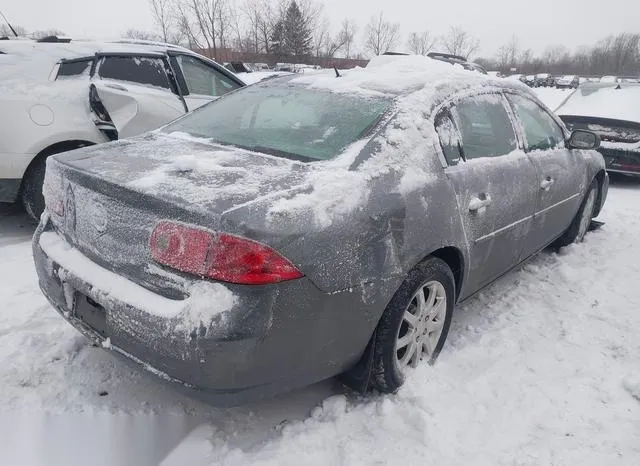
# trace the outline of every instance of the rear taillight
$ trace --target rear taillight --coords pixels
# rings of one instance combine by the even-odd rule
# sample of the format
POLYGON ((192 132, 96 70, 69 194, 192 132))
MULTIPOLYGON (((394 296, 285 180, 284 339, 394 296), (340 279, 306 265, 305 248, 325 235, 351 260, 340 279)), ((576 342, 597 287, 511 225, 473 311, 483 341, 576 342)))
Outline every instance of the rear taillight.
POLYGON ((63 182, 62 177, 53 170, 47 169, 45 173, 45 177, 43 185, 43 194, 46 206, 49 211, 59 216, 64 215, 64 207, 63 188, 62 190, 63 182))
POLYGON ((161 221, 152 232, 149 242, 150 251, 153 259, 159 263, 183 272, 220 281, 239 284, 267 284, 300 278, 304 275, 289 261, 271 248, 255 241, 225 233, 218 233, 183 224, 166 221, 161 221))

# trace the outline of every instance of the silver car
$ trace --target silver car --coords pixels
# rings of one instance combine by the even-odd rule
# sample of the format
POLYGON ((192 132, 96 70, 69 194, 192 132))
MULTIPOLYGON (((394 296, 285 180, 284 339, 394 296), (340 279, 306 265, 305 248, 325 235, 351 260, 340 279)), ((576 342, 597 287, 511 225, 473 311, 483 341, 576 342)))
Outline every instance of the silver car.
POLYGON ((151 134, 50 157, 44 189, 47 208, 33 240, 34 256, 42 291, 64 318, 91 338, 168 378, 206 391, 224 405, 288 390, 339 374, 353 387, 393 392, 421 360, 433 362, 445 344, 454 307, 551 243, 560 246, 582 240, 605 200, 609 183, 595 133, 579 130, 572 134, 524 85, 461 70, 430 59, 408 57, 409 71, 395 63, 343 73, 278 78, 234 91, 151 134))

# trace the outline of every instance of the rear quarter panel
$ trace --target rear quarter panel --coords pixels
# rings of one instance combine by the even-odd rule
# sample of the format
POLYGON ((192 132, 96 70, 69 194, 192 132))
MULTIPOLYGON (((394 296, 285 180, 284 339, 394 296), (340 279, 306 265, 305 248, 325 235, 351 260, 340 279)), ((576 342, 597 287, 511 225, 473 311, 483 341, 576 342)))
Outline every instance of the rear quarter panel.
MULTIPOLYGON (((88 106, 88 84, 82 81, 60 83, 56 82, 34 86, 28 90, 19 88, 12 92, 3 92, 0 96, 0 152, 35 156, 44 149, 56 143, 72 140, 80 140, 96 143, 106 142, 106 138, 95 126, 91 119, 88 106)), ((21 177, 33 157, 24 157, 24 166, 15 167, 16 176, 21 177)))

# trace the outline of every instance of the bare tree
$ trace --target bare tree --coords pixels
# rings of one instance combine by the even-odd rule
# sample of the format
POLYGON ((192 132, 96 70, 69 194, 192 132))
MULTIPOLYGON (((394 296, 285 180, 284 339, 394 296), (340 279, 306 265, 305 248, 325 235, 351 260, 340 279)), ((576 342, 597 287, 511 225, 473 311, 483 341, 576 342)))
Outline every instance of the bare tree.
POLYGON ((467 59, 479 49, 479 41, 474 37, 459 27, 452 26, 446 35, 441 38, 441 42, 446 51, 451 54, 461 56, 467 59))
MULTIPOLYGON (((8 25, 3 23, 4 24, 0 24, 0 37, 14 37, 14 33, 8 25)), ((18 35, 19 36, 23 36, 27 34, 27 32, 25 28, 21 26, 17 25, 12 25, 13 28, 18 35)))
POLYGON ((517 36, 513 35, 509 41, 498 49, 498 65, 503 68, 509 68, 515 67, 518 60, 519 48, 517 36))
POLYGON ((356 33, 357 29, 357 25, 353 20, 349 19, 343 20, 340 32, 338 33, 338 37, 337 42, 343 43, 344 54, 346 58, 351 58, 351 54, 356 33))
POLYGON ((391 23, 384 20, 383 14, 381 11, 377 19, 375 16, 371 18, 365 29, 365 48, 374 54, 379 55, 388 51, 396 45, 400 39, 398 23, 391 23))
POLYGON ((174 17, 173 10, 174 2, 171 0, 149 0, 153 17, 157 25, 160 30, 162 39, 165 43, 169 41, 170 34, 173 27, 173 21, 174 17))
POLYGON ((227 40, 227 36, 230 32, 229 9, 229 4, 227 0, 190 0, 185 6, 180 8, 180 12, 182 27, 187 29, 186 34, 189 39, 190 43, 196 44, 198 48, 205 49, 205 53, 211 57, 215 57, 218 51, 218 47, 224 47, 227 40))
POLYGON ((428 31, 425 31, 421 33, 412 32, 409 36, 408 41, 408 46, 410 51, 415 54, 422 55, 426 55, 433 47, 437 41, 436 37, 432 37, 428 31))
POLYGON ((153 41, 162 40, 159 36, 151 32, 134 29, 129 29, 123 33, 123 37, 131 39, 140 40, 148 40, 153 41))

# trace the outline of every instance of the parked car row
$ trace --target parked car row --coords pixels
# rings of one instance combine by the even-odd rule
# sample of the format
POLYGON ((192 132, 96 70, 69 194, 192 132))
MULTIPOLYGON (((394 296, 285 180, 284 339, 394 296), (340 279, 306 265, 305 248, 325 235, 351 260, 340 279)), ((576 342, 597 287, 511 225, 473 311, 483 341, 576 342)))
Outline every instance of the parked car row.
POLYGON ((589 82, 616 83, 623 82, 640 83, 640 77, 621 77, 611 76, 593 77, 573 75, 569 75, 553 76, 548 73, 540 73, 535 75, 514 74, 506 77, 509 79, 518 80, 526 84, 530 87, 555 87, 559 89, 576 89, 581 84, 589 82))
POLYGON ((586 129, 597 133, 602 141, 599 151, 604 157, 608 171, 636 176, 640 176, 640 84, 633 82, 618 82, 610 83, 584 83, 564 101, 556 111, 569 129, 586 129))
MULTIPOLYGON (((168 379, 207 392, 210 401, 230 405, 277 393, 337 375, 359 391, 395 392, 421 361, 434 362, 447 339, 454 307, 545 247, 582 241, 607 198, 608 180, 596 133, 578 127, 573 133, 523 85, 483 75, 448 57, 380 56, 365 68, 342 72, 290 74, 245 87, 214 64, 202 60, 200 68, 233 85, 217 98, 153 132, 48 157, 44 189, 46 208, 33 240, 33 254, 42 291, 61 316, 90 338, 168 379)), ((84 83, 97 91, 80 99, 91 106, 97 132, 122 135, 119 123, 136 117, 127 99, 133 75, 104 76, 103 57, 112 57, 106 47, 82 72, 84 83)), ((192 56, 181 50, 160 50, 148 56, 114 55, 142 63, 157 60, 153 83, 174 83, 176 99, 182 98, 180 75, 189 91, 189 69, 182 66, 192 56)), ((36 106, 31 118, 44 123, 47 113, 36 106)))

